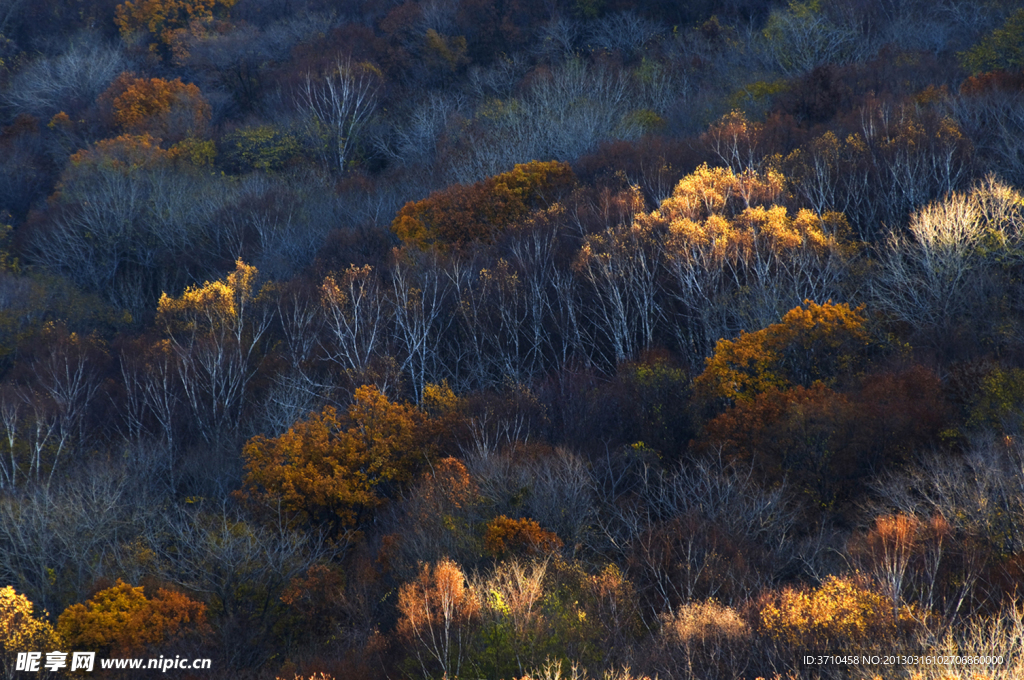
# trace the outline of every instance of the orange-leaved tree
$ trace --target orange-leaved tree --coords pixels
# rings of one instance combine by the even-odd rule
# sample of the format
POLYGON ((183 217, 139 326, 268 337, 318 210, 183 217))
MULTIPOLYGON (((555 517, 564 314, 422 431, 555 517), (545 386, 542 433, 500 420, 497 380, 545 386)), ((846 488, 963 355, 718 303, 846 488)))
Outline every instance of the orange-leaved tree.
POLYGON ((333 538, 353 537, 373 509, 381 505, 394 487, 408 482, 421 462, 428 460, 432 454, 430 423, 425 415, 414 406, 391 402, 373 386, 363 386, 357 389, 347 414, 339 415, 334 407, 329 406, 298 423, 277 438, 258 436, 249 441, 243 451, 246 472, 241 497, 257 506, 279 509, 292 525, 325 526, 333 538))
POLYGON ((544 162, 534 161, 529 163, 516 165, 511 171, 488 178, 470 186, 456 185, 435 193, 420 201, 407 203, 399 212, 392 224, 392 229, 404 242, 424 249, 435 244, 441 247, 464 244, 473 241, 488 241, 496 237, 501 231, 526 218, 531 211, 549 207, 576 185, 576 178, 568 164, 556 161, 544 162))
POLYGON ((910 461, 915 452, 939 445, 941 432, 948 426, 950 410, 942 394, 940 378, 928 369, 918 366, 901 371, 876 373, 856 378, 841 393, 818 381, 809 386, 797 385, 784 390, 773 386, 749 399, 740 400, 705 424, 696 448, 722 455, 725 460, 754 466, 763 482, 787 485, 822 509, 845 509, 865 480, 910 461))
POLYGON ((480 602, 478 596, 469 585, 461 568, 450 559, 444 559, 433 565, 424 563, 417 578, 400 588, 398 606, 400 617, 396 631, 400 639, 409 647, 418 662, 425 677, 457 677, 470 650, 472 637, 480 617, 480 602), (434 668, 439 674, 431 674, 434 668))
POLYGON ((523 554, 529 556, 550 554, 563 546, 561 539, 553 532, 542 528, 538 522, 529 518, 513 519, 500 515, 486 524, 484 538, 484 545, 487 552, 498 558, 511 554, 523 554))
POLYGON ((781 322, 752 333, 742 333, 734 340, 719 340, 712 357, 708 358, 704 372, 696 379, 695 384, 705 397, 726 399, 731 402, 750 401, 757 395, 771 389, 787 389, 798 385, 809 386, 819 381, 827 385, 835 382, 840 375, 854 371, 862 365, 872 344, 863 306, 852 309, 848 304, 818 303, 808 300, 803 305, 787 312, 781 322))
POLYGON ((126 175, 143 168, 150 168, 167 163, 170 159, 169 153, 160 147, 160 141, 147 134, 125 134, 117 137, 101 140, 88 149, 82 149, 71 155, 69 167, 65 171, 62 180, 67 183, 93 172, 98 168, 106 170, 115 170, 126 175))
POLYGON ((115 585, 99 592, 84 603, 71 605, 58 618, 58 631, 70 647, 76 649, 106 650, 118 655, 128 655, 142 651, 148 646, 162 644, 193 634, 203 634, 206 629, 206 605, 178 592, 160 588, 154 597, 146 598, 143 587, 134 587, 119 579, 115 585))
POLYGON ((129 134, 150 134, 165 141, 176 142, 188 137, 201 137, 205 135, 211 116, 211 108, 196 85, 182 82, 180 78, 169 80, 161 78, 138 78, 133 73, 125 72, 117 77, 100 99, 110 103, 115 124, 129 134))

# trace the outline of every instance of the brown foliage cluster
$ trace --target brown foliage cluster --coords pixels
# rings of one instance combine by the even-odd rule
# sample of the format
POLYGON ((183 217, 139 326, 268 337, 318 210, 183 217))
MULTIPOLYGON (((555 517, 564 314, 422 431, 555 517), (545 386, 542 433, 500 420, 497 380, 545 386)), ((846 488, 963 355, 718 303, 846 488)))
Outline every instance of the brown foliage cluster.
POLYGON ((407 204, 398 214, 392 224, 392 230, 405 242, 423 248, 436 244, 443 247, 458 246, 473 241, 490 241, 498 237, 502 231, 525 219, 532 211, 548 207, 573 188, 576 182, 574 174, 566 163, 552 162, 534 162, 516 166, 512 171, 494 176, 471 186, 454 185, 421 201, 407 204))

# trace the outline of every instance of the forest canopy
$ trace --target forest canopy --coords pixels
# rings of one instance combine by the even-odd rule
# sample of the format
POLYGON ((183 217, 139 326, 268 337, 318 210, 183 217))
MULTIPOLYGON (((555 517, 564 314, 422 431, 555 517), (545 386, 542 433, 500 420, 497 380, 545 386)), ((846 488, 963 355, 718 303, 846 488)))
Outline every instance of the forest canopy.
POLYGON ((946 680, 953 669, 912 659, 970 656, 972 678, 1024 677, 1024 440, 1024 10, 1017 0, 692 0, 417 0, 377 3, 348 0, 9 0, 0 6, 0 675, 11 677, 31 653, 97 651, 99 658, 209 659, 205 677, 310 680, 846 678, 848 667, 803 664, 808 655, 898 650, 912 660, 889 668, 864 657, 857 676, 946 680))

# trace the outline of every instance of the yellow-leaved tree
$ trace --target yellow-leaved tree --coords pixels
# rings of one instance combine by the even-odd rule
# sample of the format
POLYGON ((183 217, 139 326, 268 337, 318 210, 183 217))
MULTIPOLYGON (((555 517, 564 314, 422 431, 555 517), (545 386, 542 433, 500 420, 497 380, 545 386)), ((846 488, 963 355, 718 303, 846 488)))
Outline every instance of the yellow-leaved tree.
POLYGON ((919 613, 905 606, 894 611, 890 601, 867 579, 860 575, 847 576, 829 576, 820 586, 813 588, 787 588, 777 593, 764 596, 760 604, 759 621, 762 634, 794 653, 830 649, 854 649, 864 645, 895 644, 902 632, 912 627, 919 613))
POLYGON ((762 328, 776 322, 787 311, 804 300, 840 299, 845 295, 852 272, 851 265, 860 251, 860 245, 851 238, 849 226, 842 213, 826 212, 818 214, 802 208, 794 214, 784 205, 786 178, 775 170, 737 172, 729 168, 711 168, 704 164, 679 182, 673 193, 652 214, 640 216, 639 221, 655 224, 665 232, 664 265, 668 275, 666 290, 676 312, 686 321, 677 327, 680 344, 694 363, 707 356, 720 338, 733 336, 742 329, 762 328))
POLYGON ((190 287, 177 299, 164 293, 158 302, 157 322, 163 329, 176 360, 185 398, 198 433, 208 443, 218 445, 237 432, 242 409, 247 397, 249 384, 259 367, 261 356, 261 340, 271 321, 270 308, 262 303, 257 286, 258 271, 238 259, 235 270, 224 279, 190 287))
POLYGON ((17 652, 45 652, 60 649, 62 642, 60 635, 44 619, 33 617, 33 603, 25 596, 17 593, 12 586, 0 588, 0 675, 5 678, 14 678, 17 652))

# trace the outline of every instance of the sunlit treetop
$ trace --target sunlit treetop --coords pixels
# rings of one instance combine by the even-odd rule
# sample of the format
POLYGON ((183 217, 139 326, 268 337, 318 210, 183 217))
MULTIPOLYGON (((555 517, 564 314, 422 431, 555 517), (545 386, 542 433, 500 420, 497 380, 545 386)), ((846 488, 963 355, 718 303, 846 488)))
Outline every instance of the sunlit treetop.
POLYGON ((702 261, 727 259, 744 260, 761 251, 780 253, 801 250, 818 255, 828 254, 845 258, 853 257, 861 246, 851 238, 851 230, 843 213, 829 212, 820 215, 802 208, 794 216, 780 203, 786 179, 781 173, 770 169, 764 172, 746 171, 739 174, 726 167, 711 168, 705 164, 680 180, 673 193, 652 213, 639 216, 638 221, 664 225, 668 233, 666 244, 674 255, 682 256, 699 251, 702 261))
POLYGON ((770 169, 763 174, 750 170, 738 174, 726 167, 711 168, 705 163, 679 181, 671 197, 661 203, 660 213, 670 220, 687 219, 696 221, 706 219, 711 216, 733 217, 751 206, 767 206, 778 202, 783 195, 785 178, 779 172, 770 169))
POLYGON ((191 631, 201 632, 206 626, 206 606, 178 592, 160 589, 153 598, 146 598, 143 587, 134 587, 119 579, 115 585, 97 593, 86 602, 70 606, 59 617, 58 628, 65 640, 74 648, 111 650, 116 653, 129 654, 142 651, 145 646, 162 643, 191 631))
POLYGON ((61 647, 61 638, 49 623, 42 619, 33 616, 33 604, 27 597, 16 592, 12 586, 0 587, 0 658, 4 652, 8 654, 19 651, 34 651, 56 649, 61 647))
POLYGON ((256 268, 239 260, 236 264, 236 269, 223 280, 207 282, 201 286, 194 286, 187 288, 179 298, 173 298, 164 293, 158 303, 158 320, 172 333, 177 331, 194 332, 214 332, 226 330, 233 332, 240 329, 246 309, 258 294, 256 283, 258 275, 256 268))

